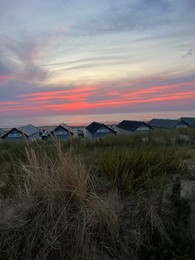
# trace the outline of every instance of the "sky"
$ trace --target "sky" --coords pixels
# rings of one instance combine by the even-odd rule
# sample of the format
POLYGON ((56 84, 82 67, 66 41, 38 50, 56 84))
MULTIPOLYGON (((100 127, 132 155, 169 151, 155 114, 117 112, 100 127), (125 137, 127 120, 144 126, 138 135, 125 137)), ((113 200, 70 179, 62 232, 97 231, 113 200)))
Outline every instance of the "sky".
POLYGON ((111 121, 122 119, 143 119, 157 117, 166 117, 195 116, 195 0, 189 0, 32 0, 0 0, 0 125, 31 123, 42 122, 50 124, 51 120, 74 121, 98 120, 111 121))

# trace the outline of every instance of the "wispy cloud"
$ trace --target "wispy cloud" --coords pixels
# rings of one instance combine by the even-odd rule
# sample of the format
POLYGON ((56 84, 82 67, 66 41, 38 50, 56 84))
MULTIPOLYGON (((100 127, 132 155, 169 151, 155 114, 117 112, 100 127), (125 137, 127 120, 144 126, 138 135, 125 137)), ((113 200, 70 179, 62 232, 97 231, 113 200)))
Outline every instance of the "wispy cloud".
POLYGON ((6 0, 1 0, 0 20, 0 110, 2 115, 18 115, 66 113, 78 114, 91 112, 96 113, 136 110, 167 109, 176 109, 180 104, 185 110, 190 106, 194 109, 193 98, 194 100, 195 65, 193 61, 194 51, 194 42, 195 4, 193 0, 180 1, 176 0, 101 0, 97 1, 83 0, 79 1, 75 0, 68 1, 36 0, 32 1, 20 0, 16 1, 6 0))
MULTIPOLYGON (((96 113, 99 111, 109 112, 112 108, 114 112, 118 109, 123 110, 139 107, 139 110, 149 104, 152 108, 157 104, 165 104, 170 101, 179 104, 193 102, 195 95, 194 87, 195 81, 192 81, 172 83, 164 85, 162 81, 159 85, 152 85, 152 79, 151 81, 151 85, 144 88, 140 87, 132 88, 130 83, 128 83, 129 87, 128 89, 126 83, 122 83, 114 88, 111 86, 100 85, 96 86, 80 86, 62 90, 63 89, 44 91, 42 90, 19 95, 17 102, 8 99, 6 102, 0 102, 0 108, 3 114, 16 115, 23 113, 25 115, 36 113, 40 114, 65 113, 72 113, 76 114, 92 112, 96 113)), ((148 78, 144 81, 148 82, 148 78)), ((135 83, 132 82, 133 87, 135 83)))
POLYGON ((4 37, 0 36, 1 43, 0 48, 0 58, 2 63, 0 66, 0 75, 4 74, 4 79, 9 80, 13 79, 16 81, 24 81, 38 83, 45 79, 47 77, 47 73, 46 69, 42 69, 44 68, 39 65, 39 59, 42 53, 41 52, 43 48, 37 42, 33 42, 30 38, 24 42, 8 37, 4 37), (4 73, 7 72, 7 74, 4 73))
POLYGON ((192 48, 188 50, 185 55, 182 56, 182 58, 190 57, 193 56, 193 49, 192 48))

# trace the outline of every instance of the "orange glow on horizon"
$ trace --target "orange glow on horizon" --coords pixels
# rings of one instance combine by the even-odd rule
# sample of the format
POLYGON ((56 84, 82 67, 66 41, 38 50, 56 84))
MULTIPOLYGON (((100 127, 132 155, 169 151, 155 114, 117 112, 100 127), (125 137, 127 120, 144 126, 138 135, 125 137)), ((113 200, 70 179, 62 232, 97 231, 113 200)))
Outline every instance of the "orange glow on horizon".
POLYGON ((184 91, 185 87, 192 87, 195 83, 195 82, 186 82, 182 83, 157 86, 153 86, 143 89, 116 89, 107 93, 107 91, 102 85, 101 89, 93 87, 82 87, 78 88, 52 91, 39 92, 20 95, 19 101, 15 102, 10 101, 4 102, 0 102, 0 108, 2 112, 9 112, 16 115, 19 112, 41 112, 45 113, 58 112, 81 112, 85 113, 91 110, 96 111, 103 108, 131 107, 131 105, 148 103, 155 104, 155 102, 178 101, 195 99, 195 91, 184 91))

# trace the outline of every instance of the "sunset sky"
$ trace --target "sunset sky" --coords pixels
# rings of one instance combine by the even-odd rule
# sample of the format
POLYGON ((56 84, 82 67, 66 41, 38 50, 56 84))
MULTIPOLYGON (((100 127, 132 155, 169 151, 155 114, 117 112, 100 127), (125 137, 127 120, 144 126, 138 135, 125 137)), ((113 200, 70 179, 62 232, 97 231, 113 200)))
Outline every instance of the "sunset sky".
POLYGON ((36 123, 36 118, 47 118, 49 125, 51 118, 58 115, 65 119, 72 117, 71 121, 77 120, 84 121, 85 116, 92 114, 95 121, 97 114, 99 120, 117 120, 122 115, 122 119, 150 119, 153 115, 166 117, 195 116, 195 0, 32 0, 0 0, 0 126, 13 123, 20 124, 28 122, 36 123), (135 113, 134 118, 129 117, 135 113))

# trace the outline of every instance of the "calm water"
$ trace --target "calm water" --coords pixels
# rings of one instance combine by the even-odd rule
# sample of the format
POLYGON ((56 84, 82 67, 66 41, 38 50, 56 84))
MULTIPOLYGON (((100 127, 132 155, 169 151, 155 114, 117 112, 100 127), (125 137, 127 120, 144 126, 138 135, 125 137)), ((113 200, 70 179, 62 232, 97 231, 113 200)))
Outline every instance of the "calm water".
POLYGON ((70 125, 86 125, 94 121, 98 121, 106 123, 113 122, 117 122, 121 121, 125 119, 130 120, 143 120, 147 121, 153 118, 167 118, 171 119, 175 118, 175 119, 179 118, 183 116, 195 117, 195 111, 172 111, 170 112, 142 112, 136 113, 104 114, 99 114, 77 115, 69 115, 62 116, 64 115, 46 116, 40 116, 18 117, 0 117, 0 127, 10 127, 23 125, 28 124, 32 124, 36 126, 51 125, 57 125, 63 122, 70 125))

